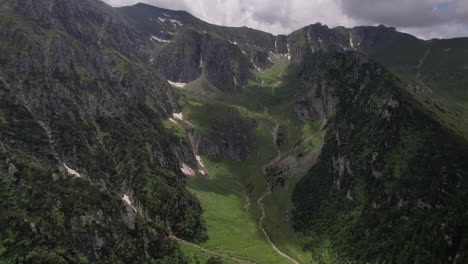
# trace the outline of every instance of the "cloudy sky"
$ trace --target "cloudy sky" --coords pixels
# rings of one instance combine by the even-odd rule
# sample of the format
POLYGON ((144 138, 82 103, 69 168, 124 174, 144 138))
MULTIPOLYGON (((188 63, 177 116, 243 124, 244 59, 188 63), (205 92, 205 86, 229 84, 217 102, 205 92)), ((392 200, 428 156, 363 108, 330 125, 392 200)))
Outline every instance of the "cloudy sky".
POLYGON ((360 25, 375 25, 382 24, 395 27, 402 31, 410 33, 424 39, 437 38, 468 37, 468 0, 320 0, 184 0, 103 0, 114 6, 132 5, 138 2, 143 2, 165 8, 180 10, 185 10, 208 22, 221 25, 236 26, 246 26, 277 34, 287 34, 306 25, 318 22, 329 25, 331 27, 341 25, 350 27, 360 25))

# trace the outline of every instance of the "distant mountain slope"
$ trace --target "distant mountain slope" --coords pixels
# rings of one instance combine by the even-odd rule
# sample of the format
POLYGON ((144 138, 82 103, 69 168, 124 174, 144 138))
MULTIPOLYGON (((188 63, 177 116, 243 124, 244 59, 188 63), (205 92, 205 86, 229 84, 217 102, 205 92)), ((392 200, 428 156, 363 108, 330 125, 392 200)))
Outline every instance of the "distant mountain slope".
MULTIPOLYGON (((264 68, 271 67, 271 53, 280 54, 287 54, 297 61, 301 59, 305 51, 342 51, 353 50, 363 53, 400 73, 420 81, 422 86, 427 86, 435 92, 442 98, 445 104, 450 104, 466 121, 468 110, 466 103, 468 99, 468 91, 464 88, 468 86, 468 68, 466 64, 468 60, 468 38, 463 38, 448 40, 434 40, 424 41, 408 34, 399 32, 394 29, 383 26, 372 27, 366 26, 351 28, 340 27, 332 28, 319 24, 311 25, 296 31, 287 36, 278 36, 245 27, 239 28, 217 26, 204 22, 184 11, 173 11, 150 6, 145 4, 139 4, 132 6, 119 8, 120 13, 131 21, 139 31, 155 37, 155 41, 163 45, 172 40, 181 41, 174 36, 187 32, 198 31, 201 35, 206 34, 223 39, 239 47, 251 63, 240 63, 242 69, 264 68)), ((176 81, 190 82, 197 78, 187 77, 183 73, 189 71, 186 67, 201 74, 201 68, 194 66, 188 66, 186 62, 178 69, 171 68, 171 77, 178 77, 176 81)), ((171 58, 166 49, 162 49, 160 53, 164 55, 164 62, 172 62, 180 64, 181 58, 177 56, 171 58)), ((213 73, 224 76, 220 79, 228 80, 228 86, 235 87, 235 83, 232 74, 213 73)), ((245 82, 246 76, 239 75, 235 78, 241 83, 245 82)), ((234 60, 228 56, 223 56, 230 61, 234 60)), ((179 49, 175 54, 184 54, 179 49)))
POLYGON ((373 27, 365 26, 348 29, 343 27, 330 28, 320 24, 308 26, 293 33, 288 37, 294 59, 301 59, 304 52, 331 51, 341 51, 352 50, 360 52, 378 61, 384 65, 399 73, 419 81, 421 86, 430 88, 448 105, 458 111, 464 120, 467 121, 468 85, 468 69, 466 63, 468 59, 468 38, 464 38, 445 40, 421 40, 411 35, 399 32, 394 29, 383 26, 373 27))

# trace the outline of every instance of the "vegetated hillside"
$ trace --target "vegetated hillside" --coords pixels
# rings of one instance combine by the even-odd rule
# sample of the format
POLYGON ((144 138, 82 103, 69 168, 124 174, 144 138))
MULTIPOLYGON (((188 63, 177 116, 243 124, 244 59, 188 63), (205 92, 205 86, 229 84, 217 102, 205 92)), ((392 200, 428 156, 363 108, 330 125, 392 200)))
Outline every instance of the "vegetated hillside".
MULTIPOLYGON (((278 36, 244 27, 232 28, 208 24, 183 11, 172 11, 141 4, 115 9, 98 0, 0 0, 0 221, 0 261, 8 263, 25 262, 84 263, 184 263, 188 261, 168 234, 190 241, 207 241, 201 218, 201 206, 185 187, 186 179, 180 168, 200 168, 190 183, 192 191, 204 199, 201 205, 212 210, 206 218, 215 239, 206 242, 205 257, 222 255, 223 259, 231 259, 232 255, 252 259, 262 248, 262 261, 286 260, 273 249, 257 227, 263 224, 267 234, 280 249, 296 258, 307 259, 299 244, 305 240, 314 260, 321 262, 466 262, 467 199, 466 124, 459 118, 466 108, 466 39, 424 41, 386 27, 329 28, 319 24, 308 26, 287 36, 278 36), (297 185, 294 192, 294 227, 305 235, 296 237, 289 226, 291 205, 289 199, 292 187, 314 163, 326 131, 325 144, 317 164, 297 185), (189 94, 203 97, 191 102, 169 85, 166 79, 181 87, 189 94), (225 235, 227 222, 237 224, 235 234, 245 234, 242 241, 225 235), (364 56, 375 59, 397 73, 399 77, 364 56), (271 161, 277 146, 279 151, 278 162, 271 161), (210 158, 205 167, 197 154, 210 158), (193 122, 183 119, 182 109, 193 122), (220 247, 214 244, 218 241, 228 241, 220 247), (266 221, 258 221, 263 210, 266 221), (223 204, 233 209, 227 213, 223 204)), ((184 247, 199 251, 199 247, 184 241, 184 247)))
POLYGON ((316 261, 333 263, 350 261, 395 263, 465 263, 468 259, 466 235, 468 231, 468 167, 466 160, 468 149, 467 139, 445 126, 437 116, 406 90, 407 84, 371 60, 354 53, 332 55, 315 55, 304 59, 300 77, 314 98, 308 100, 310 111, 328 119, 325 143, 318 162, 296 186, 293 199, 295 205, 294 224, 296 229, 309 235, 311 240, 307 245, 316 261))
POLYGON ((143 53, 131 47, 151 45, 151 42, 132 29, 112 8, 98 1, 2 1, 0 15, 0 148, 2 208, 0 214, 1 229, 0 262, 13 263, 19 262, 78 263, 85 261, 108 263, 142 263, 166 257, 177 263, 186 261, 180 255, 177 245, 168 238, 169 231, 187 240, 203 240, 205 236, 200 218, 201 210, 196 200, 185 188, 185 177, 179 170, 181 162, 197 164, 188 142, 172 135, 161 122, 178 110, 179 93, 169 86, 162 76, 139 59, 143 53))

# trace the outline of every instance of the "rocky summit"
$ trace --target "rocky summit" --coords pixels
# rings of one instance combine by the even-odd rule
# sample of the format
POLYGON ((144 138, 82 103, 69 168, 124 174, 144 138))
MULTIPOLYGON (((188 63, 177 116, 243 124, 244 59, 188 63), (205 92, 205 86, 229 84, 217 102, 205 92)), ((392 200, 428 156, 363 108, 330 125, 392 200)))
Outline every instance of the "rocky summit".
POLYGON ((227 27, 209 24, 184 11, 173 11, 144 4, 122 7, 112 7, 99 0, 0 0, 0 263, 123 263, 127 264, 216 263, 468 263, 468 38, 423 40, 382 25, 350 28, 313 24, 286 35, 275 35, 246 27, 227 27))

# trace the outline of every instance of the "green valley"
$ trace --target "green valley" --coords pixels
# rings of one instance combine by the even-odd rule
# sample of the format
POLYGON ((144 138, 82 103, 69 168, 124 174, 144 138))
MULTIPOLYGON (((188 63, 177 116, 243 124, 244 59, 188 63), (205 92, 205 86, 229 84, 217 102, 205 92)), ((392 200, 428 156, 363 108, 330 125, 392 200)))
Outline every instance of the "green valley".
POLYGON ((185 11, 175 11, 139 3, 131 6, 113 7, 100 0, 0 0, 0 226, 0 263, 51 264, 192 264, 251 263, 263 264, 408 263, 468 263, 468 121, 467 70, 468 38, 423 40, 386 26, 330 27, 318 23, 303 27, 287 35, 275 35, 246 27, 228 27, 207 23, 185 11))

